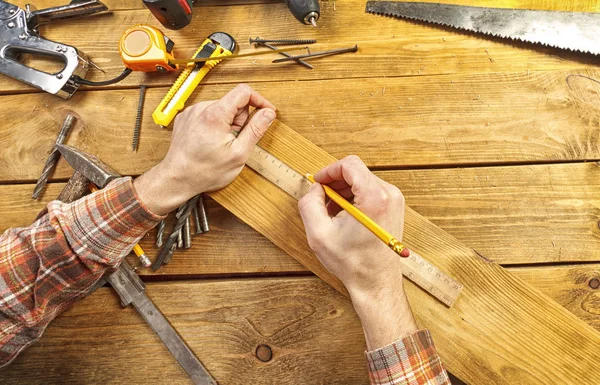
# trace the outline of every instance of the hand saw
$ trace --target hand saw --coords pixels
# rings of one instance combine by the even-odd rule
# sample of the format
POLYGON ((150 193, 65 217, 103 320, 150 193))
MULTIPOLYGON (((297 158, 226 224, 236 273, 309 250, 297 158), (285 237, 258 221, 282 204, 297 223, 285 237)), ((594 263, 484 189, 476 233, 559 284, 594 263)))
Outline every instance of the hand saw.
MULTIPOLYGON (((446 274, 411 249, 409 258, 399 258, 402 268, 402 274, 449 307, 451 307, 460 294, 463 285, 446 274)), ((248 166, 294 198, 299 199, 307 193, 312 183, 302 175, 269 152, 257 145, 246 162, 248 166)))
POLYGON ((563 49, 588 53, 595 55, 600 54, 600 14, 596 13, 568 12, 490 8, 431 3, 411 2, 367 1, 366 12, 432 23, 503 38, 508 38, 563 49))

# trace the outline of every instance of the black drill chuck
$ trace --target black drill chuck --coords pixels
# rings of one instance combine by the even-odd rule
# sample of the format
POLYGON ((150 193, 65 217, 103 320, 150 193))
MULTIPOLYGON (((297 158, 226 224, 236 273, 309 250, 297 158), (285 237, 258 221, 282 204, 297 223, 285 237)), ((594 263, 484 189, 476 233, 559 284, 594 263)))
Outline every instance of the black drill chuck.
POLYGON ((318 25, 316 23, 320 16, 320 6, 318 0, 285 0, 286 4, 296 19, 305 24, 309 24, 315 27, 318 25))

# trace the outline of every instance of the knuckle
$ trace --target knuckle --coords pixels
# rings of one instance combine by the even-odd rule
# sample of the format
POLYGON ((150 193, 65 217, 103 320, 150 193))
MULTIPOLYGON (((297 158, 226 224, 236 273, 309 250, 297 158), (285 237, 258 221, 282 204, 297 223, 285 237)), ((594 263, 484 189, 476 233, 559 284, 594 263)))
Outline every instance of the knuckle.
POLYGON ((240 93, 243 95, 248 95, 252 93, 252 89, 248 84, 244 83, 237 85, 234 89, 235 91, 240 93))
POLYGON ((390 196, 392 200, 393 201, 397 203, 404 203, 405 199, 404 195, 403 194, 397 187, 392 185, 390 189, 389 190, 390 196))

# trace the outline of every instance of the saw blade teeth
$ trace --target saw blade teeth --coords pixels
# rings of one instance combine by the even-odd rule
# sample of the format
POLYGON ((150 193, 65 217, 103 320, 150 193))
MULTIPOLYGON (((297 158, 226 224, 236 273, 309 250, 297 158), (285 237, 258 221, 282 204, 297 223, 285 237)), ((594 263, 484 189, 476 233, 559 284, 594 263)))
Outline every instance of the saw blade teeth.
POLYGON ((504 35, 500 34, 496 34, 486 31, 476 31, 463 27, 441 22, 424 19, 406 15, 399 15, 383 11, 367 10, 368 13, 398 19, 413 21, 436 25, 476 34, 481 34, 485 36, 503 39, 512 42, 519 42, 541 46, 547 48, 556 48, 565 50, 570 52, 596 55, 600 54, 600 52, 594 52, 587 50, 574 49, 567 47, 561 47, 538 41, 526 40, 517 36, 504 35))

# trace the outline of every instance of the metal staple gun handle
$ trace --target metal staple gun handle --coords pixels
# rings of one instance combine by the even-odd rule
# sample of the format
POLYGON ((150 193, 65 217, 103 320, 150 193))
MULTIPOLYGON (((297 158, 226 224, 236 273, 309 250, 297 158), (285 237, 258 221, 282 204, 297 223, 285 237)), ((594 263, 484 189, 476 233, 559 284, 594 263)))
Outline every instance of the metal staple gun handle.
POLYGON ((121 302, 123 306, 133 305, 139 313, 156 333, 178 362, 190 377, 194 384, 205 385, 217 385, 216 381, 207 371, 194 354, 173 328, 165 317, 152 301, 145 293, 145 285, 127 262, 123 261, 118 270, 107 277, 106 279, 111 285, 121 298, 121 302))
POLYGON ((79 85, 73 79, 74 74, 83 78, 87 72, 87 55, 73 47, 42 38, 37 31, 37 26, 44 23, 84 16, 108 9, 104 4, 96 0, 73 2, 68 5, 40 10, 33 10, 33 7, 28 5, 25 10, 7 2, 0 0, 0 73, 66 99, 70 97, 77 89, 79 85), (18 56, 23 53, 28 53, 53 57, 62 61, 65 65, 61 70, 55 73, 48 73, 28 66, 18 61, 18 56))

